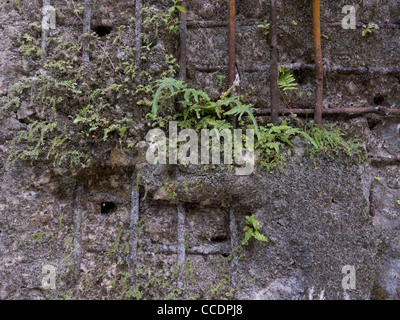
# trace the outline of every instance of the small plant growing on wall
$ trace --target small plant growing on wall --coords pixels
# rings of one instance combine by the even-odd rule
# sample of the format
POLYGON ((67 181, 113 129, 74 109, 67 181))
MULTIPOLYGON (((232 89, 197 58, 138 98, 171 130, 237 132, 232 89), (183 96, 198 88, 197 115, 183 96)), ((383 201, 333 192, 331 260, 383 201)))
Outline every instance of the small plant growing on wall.
POLYGON ((265 36, 268 36, 270 29, 270 23, 268 23, 267 19, 266 21, 265 19, 264 24, 261 24, 257 26, 258 28, 263 29, 265 36))
POLYGON ((363 27, 362 36, 364 37, 369 34, 372 34, 373 32, 373 30, 378 30, 381 28, 376 24, 371 23, 367 25, 363 25, 363 27))
POLYGON ((254 215, 250 216, 246 216, 246 225, 244 229, 245 233, 245 236, 242 242, 243 245, 247 245, 250 239, 254 238, 259 241, 264 242, 268 242, 268 240, 266 236, 262 235, 259 231, 258 226, 258 222, 255 217, 254 215))

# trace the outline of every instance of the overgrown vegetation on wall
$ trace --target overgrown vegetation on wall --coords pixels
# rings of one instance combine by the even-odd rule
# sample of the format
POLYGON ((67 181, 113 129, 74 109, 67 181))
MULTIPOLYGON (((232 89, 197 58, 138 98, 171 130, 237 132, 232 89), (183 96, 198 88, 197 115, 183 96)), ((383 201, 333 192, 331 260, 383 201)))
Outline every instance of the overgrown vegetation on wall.
MULTIPOLYGON (((117 145, 123 148, 132 148, 140 139, 145 113, 153 122, 153 126, 164 126, 168 120, 177 120, 180 128, 209 129, 233 129, 229 117, 236 116, 240 128, 254 128, 256 135, 256 146, 260 164, 270 172, 277 166, 281 167, 288 153, 282 154, 282 146, 293 146, 290 141, 293 136, 300 135, 307 139, 311 144, 310 156, 324 154, 353 156, 362 154, 362 145, 355 139, 346 140, 344 132, 310 124, 303 129, 292 127, 287 120, 278 126, 271 125, 261 126, 253 114, 254 107, 243 102, 244 96, 231 96, 232 88, 221 94, 220 99, 213 101, 205 91, 189 87, 181 81, 174 79, 178 66, 173 52, 165 54, 164 61, 158 61, 161 67, 157 73, 149 72, 149 64, 154 63, 151 37, 176 37, 178 22, 177 13, 184 9, 175 1, 166 13, 154 13, 151 8, 143 8, 143 44, 141 60, 142 67, 140 73, 135 63, 134 31, 134 18, 126 17, 127 23, 119 26, 115 33, 100 38, 94 31, 90 37, 90 64, 87 68, 81 64, 81 36, 68 35, 48 37, 46 53, 41 51, 39 38, 41 27, 38 22, 31 22, 28 32, 20 35, 19 52, 29 60, 31 74, 10 86, 7 97, 1 98, 1 109, 10 114, 15 113, 20 107, 35 110, 23 121, 28 124, 26 130, 22 130, 11 143, 8 165, 20 160, 35 161, 49 161, 54 166, 87 167, 103 146, 117 145), (176 112, 175 105, 181 106, 182 112, 176 112), (167 26, 167 33, 160 31, 167 26), (163 111, 159 113, 161 104, 163 111)), ((296 82, 289 70, 282 68, 280 72, 279 85, 284 102, 284 93, 289 90, 297 90, 296 82)), ((82 8, 74 10, 74 14, 83 14, 82 8)))

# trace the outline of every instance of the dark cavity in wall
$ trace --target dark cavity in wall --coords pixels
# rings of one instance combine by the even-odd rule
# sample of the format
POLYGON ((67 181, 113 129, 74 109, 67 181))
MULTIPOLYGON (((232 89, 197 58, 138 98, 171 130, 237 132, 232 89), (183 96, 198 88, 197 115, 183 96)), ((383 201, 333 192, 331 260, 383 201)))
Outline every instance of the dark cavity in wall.
POLYGON ((210 240, 214 243, 219 243, 223 242, 227 240, 227 236, 223 235, 218 235, 216 236, 215 236, 210 240))
POLYGON ((93 27, 93 32, 95 32, 99 37, 103 37, 111 33, 112 28, 111 26, 99 25, 98 25, 93 27))
POLYGON ((101 205, 101 214, 110 214, 114 212, 115 212, 116 208, 116 204, 112 202, 102 202, 101 205))
POLYGON ((374 104, 377 105, 382 105, 382 104, 384 101, 384 97, 380 95, 376 96, 374 98, 374 104))

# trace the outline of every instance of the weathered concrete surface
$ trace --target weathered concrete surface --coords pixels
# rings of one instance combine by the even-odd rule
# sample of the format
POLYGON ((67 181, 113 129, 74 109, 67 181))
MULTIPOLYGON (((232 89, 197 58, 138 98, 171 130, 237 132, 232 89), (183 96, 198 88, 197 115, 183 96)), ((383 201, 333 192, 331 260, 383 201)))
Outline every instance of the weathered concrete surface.
MULTIPOLYGON (((266 176, 254 174, 248 177, 237 177, 232 173, 206 173, 201 166, 194 174, 178 170, 171 175, 164 171, 157 173, 157 168, 142 169, 141 188, 150 185, 146 201, 142 205, 140 218, 144 220, 142 229, 139 233, 139 246, 140 268, 146 265, 146 273, 154 274, 164 268, 174 268, 173 248, 177 246, 177 216, 175 202, 183 203, 186 208, 187 251, 194 265, 193 288, 188 288, 188 293, 206 297, 210 294, 209 282, 222 277, 221 269, 213 267, 213 261, 228 264, 227 254, 232 248, 226 245, 232 235, 229 229, 229 209, 233 207, 240 240, 244 237, 245 215, 255 214, 260 224, 260 231, 270 239, 267 244, 251 242, 244 250, 244 256, 238 260, 239 268, 232 275, 228 267, 226 273, 238 279, 235 298, 308 299, 310 290, 323 291, 326 299, 370 299, 376 272, 377 237, 369 212, 369 167, 335 161, 317 161, 319 169, 306 156, 290 160, 285 171, 266 176), (345 265, 355 265, 357 272, 357 289, 345 292, 340 285, 344 275, 340 272, 345 265), (176 180, 177 196, 175 200, 151 200, 158 187, 176 180), (215 247, 214 253, 209 255, 197 248, 215 247), (162 253, 165 246, 170 248, 167 257, 162 253), (187 189, 183 188, 182 179, 187 179, 187 189), (189 253, 196 248, 200 256, 189 253)), ((128 272, 125 260, 129 229, 129 190, 131 183, 118 174, 104 174, 95 181, 90 176, 86 178, 81 227, 83 253, 80 268, 72 273, 61 264, 70 264, 74 223, 73 190, 75 185, 72 179, 59 179, 53 173, 35 178, 36 169, 13 168, 9 173, 3 173, 1 228, 2 261, 1 278, 11 280, 2 282, 3 298, 44 298, 47 292, 41 289, 41 267, 53 261, 72 278, 58 283, 57 288, 72 289, 71 296, 78 298, 90 297, 103 298, 115 297, 107 288, 107 283, 112 281, 121 271, 128 272), (94 275, 105 276, 100 285, 93 291, 84 289, 83 282, 94 275), (104 201, 116 201, 117 211, 108 215, 100 215, 100 203, 104 201), (119 243, 114 247, 118 231, 120 238, 119 243)), ((156 293, 149 289, 149 299, 156 293)), ((306 150, 300 146, 296 153, 306 150)))
MULTIPOLYGON (((18 162, 6 172, 4 165, 11 150, 8 142, 26 127, 25 118, 40 110, 28 103, 29 95, 15 114, 0 113, 0 231, 0 299, 118 299, 141 298, 148 299, 179 298, 304 299, 400 299, 399 207, 399 165, 362 165, 344 160, 308 159, 305 145, 298 141, 285 171, 266 176, 261 170, 248 177, 237 177, 226 169, 197 167, 165 166, 151 167, 144 161, 144 147, 122 152, 118 147, 105 144, 86 151, 96 156, 90 167, 80 171, 53 167, 46 163, 18 162), (231 239, 243 240, 245 216, 253 214, 259 219, 261 232, 269 238, 269 243, 253 242, 232 255, 231 239), (140 191, 140 213, 137 231, 130 228, 131 191, 137 184, 140 191), (42 267, 50 264, 56 267, 56 290, 45 290, 42 286, 42 267), (344 265, 356 266, 356 290, 342 290, 344 265), (178 253, 185 246, 184 291, 178 291, 178 253), (179 201, 185 210, 185 242, 178 238, 178 219, 176 206, 179 201), (133 232, 138 236, 137 262, 134 270, 127 262, 132 252, 128 242, 133 232), (115 202, 116 210, 107 214, 100 214, 102 202, 115 202), (77 180, 84 184, 80 206, 75 200, 77 180), (171 185, 176 195, 171 199, 164 188, 171 185), (134 170, 140 177, 138 182, 131 178, 134 170), (75 245, 78 241, 82 251, 77 256, 75 245), (386 188, 373 177, 378 175, 386 188), (80 210, 81 219, 74 219, 80 210)), ((399 29, 381 29, 365 39, 361 35, 361 28, 346 31, 339 27, 325 26, 322 31, 329 39, 323 38, 324 57, 329 64, 348 66, 398 66, 400 60, 399 29)), ((12 1, 2 3, 0 11, 0 96, 6 96, 10 85, 22 77, 37 72, 19 52, 19 36, 27 31, 31 22, 41 22, 41 2, 23 0, 20 13, 12 1)), ((399 106, 400 90, 398 75, 373 76, 367 75, 345 76, 332 74, 327 77, 325 88, 325 107, 378 105, 399 106)), ((227 32, 225 28, 189 30, 189 84, 203 89, 215 97, 226 89, 226 79, 220 87, 218 76, 226 73, 227 32), (197 72, 195 65, 221 65, 221 71, 210 73, 197 72)), ((282 1, 279 11, 279 40, 280 62, 313 62, 309 1, 282 1)), ((371 154, 399 155, 399 119, 369 116, 355 121, 339 119, 354 135, 362 137, 371 154)), ((269 64, 268 41, 256 26, 238 27, 237 48, 240 65, 269 64)), ((358 21, 399 23, 399 1, 361 1, 355 1, 358 21)), ((93 10, 93 25, 112 26, 112 35, 124 21, 119 12, 135 15, 133 1, 101 1, 93 10)), ((144 65, 156 77, 165 66, 165 53, 176 53, 176 40, 161 31, 149 35, 152 54, 144 65)), ((244 73, 241 78, 242 93, 251 93, 247 99, 258 106, 269 106, 268 72, 244 73)), ((56 35, 63 35, 73 39, 82 33, 82 25, 70 2, 53 1, 58 10, 56 35)), ((226 0, 215 1, 188 1, 189 18, 195 20, 226 20, 226 0)), ((238 22, 248 19, 263 20, 268 16, 268 3, 254 0, 238 2, 238 22)), ((296 105, 309 107, 313 103, 314 71, 300 71, 295 73, 303 95, 300 99, 292 97, 296 105)), ((322 1, 322 19, 326 22, 341 22, 341 9, 346 1, 322 1)), ((145 7, 154 6, 153 12, 163 12, 171 4, 167 1, 144 1, 145 7)), ((141 117, 149 111, 143 106, 121 113, 121 117, 141 117)), ((118 57, 122 56, 123 48, 104 43, 105 48, 118 57)), ((136 142, 142 141, 147 127, 141 125, 134 133, 136 142)), ((99 82, 112 83, 110 70, 99 75, 99 82)), ((133 41, 127 30, 125 42, 133 41)))
POLYGON ((177 193, 174 201, 187 203, 193 208, 191 212, 196 212, 196 231, 189 225, 189 249, 193 246, 213 244, 218 247, 223 241, 229 241, 230 237, 227 231, 227 226, 217 220, 223 217, 226 222, 229 210, 233 208, 240 238, 242 238, 246 215, 255 214, 263 232, 271 240, 266 244, 253 244, 245 250, 245 256, 239 260, 238 276, 241 284, 255 276, 260 278, 238 290, 238 298, 248 298, 305 299, 312 289, 325 292, 325 298, 332 299, 351 298, 366 299, 370 298, 376 267, 376 236, 370 215, 369 188, 371 178, 369 167, 347 164, 339 160, 314 162, 303 155, 305 148, 299 147, 293 152, 302 155, 290 161, 285 171, 266 176, 262 175, 262 170, 250 176, 240 177, 217 168, 211 173, 204 171, 203 167, 176 168, 175 173, 168 172, 168 167, 150 167, 143 177, 143 184, 162 187, 173 183, 177 193), (357 270, 357 290, 353 292, 346 292, 342 289, 341 282, 344 276, 341 272, 344 265, 355 265, 357 270), (202 219, 202 212, 208 212, 209 219, 202 219), (214 229, 213 235, 203 234, 214 229))

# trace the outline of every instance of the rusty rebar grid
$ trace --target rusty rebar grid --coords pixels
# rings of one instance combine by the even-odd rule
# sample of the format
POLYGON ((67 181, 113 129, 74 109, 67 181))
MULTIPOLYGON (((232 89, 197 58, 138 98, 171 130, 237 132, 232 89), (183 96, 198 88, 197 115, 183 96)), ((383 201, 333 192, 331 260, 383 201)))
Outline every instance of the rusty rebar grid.
MULTIPOLYGON (((215 20, 203 21, 188 20, 187 23, 188 28, 192 29, 197 28, 211 28, 228 27, 230 22, 226 21, 219 21, 215 20)), ((264 23, 264 21, 247 20, 249 21, 245 21, 237 22, 238 25, 243 26, 255 26, 264 23)))
MULTIPOLYGON (((365 114, 374 113, 385 116, 394 115, 400 116, 400 108, 374 107, 353 107, 349 108, 324 108, 322 111, 323 115, 361 115, 365 114)), ((285 109, 279 109, 279 114, 283 115, 292 114, 290 113, 301 115, 315 114, 315 109, 285 109)), ((260 108, 255 111, 255 115, 267 115, 271 114, 271 108, 260 108)))
POLYGON ((270 0, 270 5, 271 9, 270 14, 270 62, 270 87, 271 119, 273 124, 277 125, 279 120, 278 89, 278 56, 277 33, 277 17, 276 0, 270 0))
POLYGON ((184 8, 184 12, 179 12, 180 26, 179 30, 180 40, 179 65, 180 67, 179 75, 179 79, 183 81, 186 81, 187 75, 187 9, 186 0, 183 0, 180 5, 184 8))

